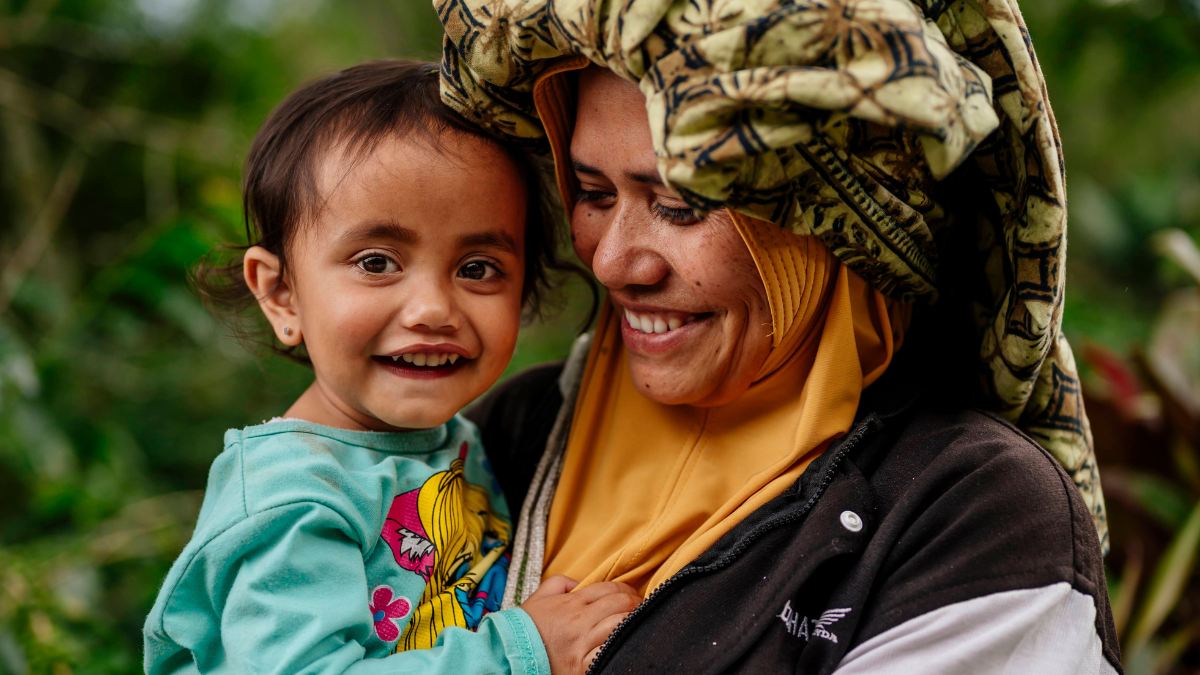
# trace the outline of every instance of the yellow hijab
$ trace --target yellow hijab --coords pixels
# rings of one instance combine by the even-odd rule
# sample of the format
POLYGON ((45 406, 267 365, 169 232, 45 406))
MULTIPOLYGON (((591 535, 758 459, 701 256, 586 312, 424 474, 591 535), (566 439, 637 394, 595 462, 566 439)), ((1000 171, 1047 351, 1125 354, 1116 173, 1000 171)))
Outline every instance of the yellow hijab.
MULTIPOLYGON (((544 576, 563 573, 587 584, 603 580, 622 580, 646 594, 703 552, 744 518, 792 485, 812 460, 852 425, 862 390, 883 373, 900 344, 911 306, 885 297, 840 263, 816 237, 793 235, 776 225, 730 212, 755 261, 766 289, 772 318, 772 350, 748 391, 732 403, 717 407, 667 406, 646 398, 632 385, 616 312, 605 302, 587 361, 564 460, 548 521, 544 576)), ((587 65, 586 59, 565 61, 535 85, 534 98, 550 139, 564 202, 571 205, 575 186, 567 162, 573 111, 572 93, 560 73, 587 65)))

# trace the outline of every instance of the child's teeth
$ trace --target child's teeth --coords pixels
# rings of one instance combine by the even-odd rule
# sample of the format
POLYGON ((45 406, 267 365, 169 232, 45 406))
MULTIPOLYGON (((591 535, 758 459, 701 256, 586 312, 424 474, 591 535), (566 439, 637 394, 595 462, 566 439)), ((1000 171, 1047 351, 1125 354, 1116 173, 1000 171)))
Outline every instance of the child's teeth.
POLYGON ((444 366, 448 364, 453 364, 461 357, 457 354, 445 353, 408 353, 397 356, 388 357, 395 363, 404 362, 415 366, 434 367, 444 366))

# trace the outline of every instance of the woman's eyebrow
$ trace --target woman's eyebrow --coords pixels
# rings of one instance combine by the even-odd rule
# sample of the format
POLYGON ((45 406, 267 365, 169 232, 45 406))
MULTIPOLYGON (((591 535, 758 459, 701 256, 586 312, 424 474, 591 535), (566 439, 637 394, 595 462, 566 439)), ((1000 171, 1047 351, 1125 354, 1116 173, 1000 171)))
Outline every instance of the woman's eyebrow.
MULTIPOLYGON (((623 174, 628 180, 639 183, 654 185, 662 185, 663 182, 660 175, 656 172, 625 171, 623 174)), ((591 166, 577 160, 572 160, 572 166, 574 170, 580 173, 602 177, 604 176, 603 172, 597 168, 591 166)))
POLYGON ((501 249, 514 255, 518 254, 516 243, 514 239, 508 232, 498 229, 488 231, 462 235, 458 240, 459 248, 469 248, 480 247, 501 249))
POLYGON ((572 160, 571 164, 573 169, 580 173, 598 176, 604 176, 603 172, 596 168, 577 160, 572 160))

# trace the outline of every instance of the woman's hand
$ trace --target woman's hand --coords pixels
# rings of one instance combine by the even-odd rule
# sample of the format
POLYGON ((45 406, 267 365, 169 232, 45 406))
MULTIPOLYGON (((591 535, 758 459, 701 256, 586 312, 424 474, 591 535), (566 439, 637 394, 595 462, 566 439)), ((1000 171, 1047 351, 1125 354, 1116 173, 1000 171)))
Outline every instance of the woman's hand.
POLYGON ((553 675, 584 675, 600 647, 625 616, 641 603, 642 597, 629 585, 617 582, 601 582, 586 587, 575 593, 570 592, 580 583, 560 574, 547 579, 520 607, 530 615, 537 627, 547 652, 553 675))

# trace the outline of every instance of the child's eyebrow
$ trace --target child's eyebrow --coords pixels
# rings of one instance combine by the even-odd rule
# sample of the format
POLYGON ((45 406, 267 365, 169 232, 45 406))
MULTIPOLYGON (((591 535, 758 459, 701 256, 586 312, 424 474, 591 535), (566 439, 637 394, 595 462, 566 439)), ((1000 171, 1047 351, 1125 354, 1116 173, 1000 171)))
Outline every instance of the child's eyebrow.
POLYGON ((519 254, 513 237, 504 230, 497 229, 484 232, 463 235, 458 242, 460 248, 482 247, 502 249, 515 255, 519 254))
POLYGON ((420 240, 420 235, 416 230, 404 227, 394 221, 386 220, 384 221, 370 221, 359 224, 341 237, 342 240, 355 241, 375 239, 389 239, 405 245, 417 245, 420 240))

